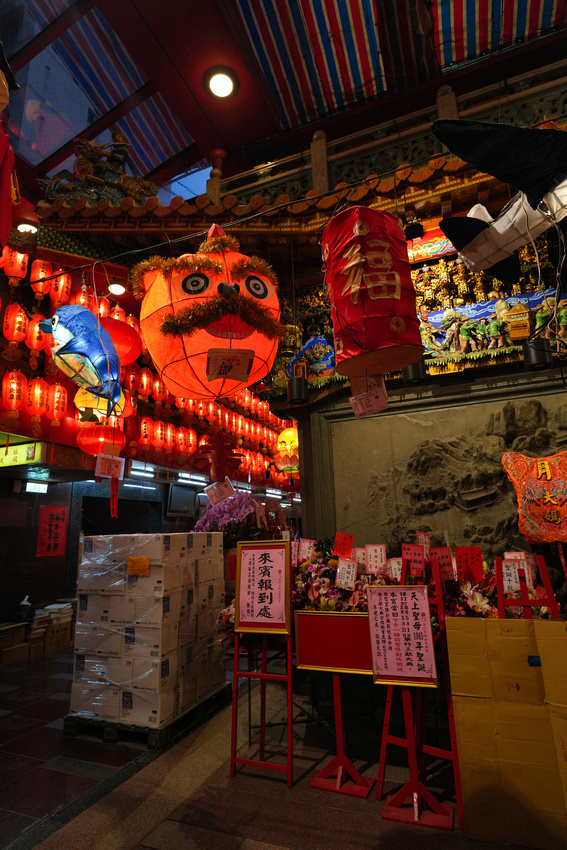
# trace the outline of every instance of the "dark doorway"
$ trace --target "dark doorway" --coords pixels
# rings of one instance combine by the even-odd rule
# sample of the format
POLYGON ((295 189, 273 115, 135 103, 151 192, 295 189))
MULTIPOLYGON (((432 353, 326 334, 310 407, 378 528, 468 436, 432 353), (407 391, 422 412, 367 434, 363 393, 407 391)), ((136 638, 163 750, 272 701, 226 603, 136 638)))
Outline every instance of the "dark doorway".
POLYGON ((85 536, 139 533, 143 534, 160 532, 162 528, 162 501, 153 502, 136 500, 119 499, 118 517, 112 518, 110 514, 108 498, 100 498, 84 496, 82 506, 82 529, 85 536))

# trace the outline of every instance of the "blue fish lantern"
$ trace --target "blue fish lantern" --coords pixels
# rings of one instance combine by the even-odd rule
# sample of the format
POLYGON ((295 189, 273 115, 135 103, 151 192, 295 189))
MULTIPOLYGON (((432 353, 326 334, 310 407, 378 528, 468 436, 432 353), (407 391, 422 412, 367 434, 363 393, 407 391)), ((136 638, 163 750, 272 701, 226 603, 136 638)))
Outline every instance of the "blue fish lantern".
POLYGON ((67 305, 59 308, 50 319, 38 323, 43 332, 52 333, 54 342, 51 352, 54 361, 60 370, 79 386, 98 396, 109 400, 109 415, 114 404, 119 401, 121 394, 119 382, 120 370, 120 361, 113 342, 109 334, 89 310, 79 305, 67 305))

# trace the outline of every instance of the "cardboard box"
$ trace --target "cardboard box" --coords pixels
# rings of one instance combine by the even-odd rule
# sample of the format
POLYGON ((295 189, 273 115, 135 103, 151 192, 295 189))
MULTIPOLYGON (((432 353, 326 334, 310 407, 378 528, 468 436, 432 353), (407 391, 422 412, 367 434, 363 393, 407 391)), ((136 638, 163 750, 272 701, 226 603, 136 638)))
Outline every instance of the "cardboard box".
POLYGON ((128 689, 132 688, 133 666, 133 659, 127 659, 92 656, 77 654, 74 660, 73 679, 74 683, 84 686, 99 686, 103 685, 121 689, 128 689))
POLYGON ((224 659, 224 654, 221 648, 216 643, 212 642, 204 646, 196 660, 197 666, 197 700, 199 701, 226 682, 224 659))
POLYGON ((547 706, 536 703, 455 696, 453 700, 466 829, 467 834, 476 839, 493 842, 509 843, 538 848, 565 848, 565 828, 567 824, 564 789, 560 776, 553 729, 547 706))
POLYGON ((544 703, 545 694, 542 671, 534 628, 534 620, 492 619, 488 620, 462 617, 448 617, 446 621, 452 693, 458 695, 499 699, 523 702, 544 703))
POLYGON ((158 564, 151 563, 148 576, 127 574, 127 594, 135 596, 146 596, 150 597, 161 596, 180 590, 181 586, 182 562, 177 561, 172 563, 158 564))
POLYGON ((100 655, 108 657, 121 658, 124 654, 124 636, 123 627, 77 622, 75 630, 74 648, 76 653, 88 656, 93 655, 100 655))
POLYGON ((118 722, 120 718, 120 689, 107 685, 89 685, 81 683, 74 683, 71 687, 71 694, 70 713, 95 720, 118 722))
POLYGON ((198 561, 196 572, 196 579, 197 583, 206 583, 217 580, 224 580, 224 560, 222 556, 214 558, 209 557, 201 558, 198 561))
POLYGON ((131 596, 113 596, 98 594, 84 594, 80 593, 78 599, 77 620, 84 623, 111 625, 119 625, 132 622, 135 616, 135 598, 131 596))
POLYGON ((124 595, 126 586, 126 568, 125 559, 114 559, 112 543, 112 536, 84 537, 82 557, 78 567, 77 588, 77 593, 112 595, 124 595))
POLYGON ((124 637, 123 644, 123 657, 136 657, 146 659, 160 660, 178 648, 179 623, 172 623, 161 628, 139 625, 122 627, 124 637))
POLYGON ((162 693, 140 690, 122 691, 120 703, 120 722, 133 725, 152 728, 157 728, 166 724, 175 717, 177 704, 177 688, 162 693))
POLYGON ((133 658, 133 665, 132 688, 137 689, 148 690, 157 693, 173 689, 177 686, 178 664, 178 656, 176 650, 161 660, 133 658))
POLYGON ((217 579, 206 582, 200 582, 197 588, 199 610, 212 610, 217 614, 224 606, 224 596, 225 588, 224 579, 217 579))
POLYGON ((171 623, 176 623, 180 621, 181 607, 181 600, 182 592, 179 590, 162 596, 152 597, 147 597, 141 596, 135 597, 135 617, 130 622, 136 624, 140 624, 157 627, 162 627, 171 623))
POLYGON ((196 578, 196 573, 198 561, 194 558, 186 558, 181 567, 181 577, 180 582, 182 590, 188 588, 195 586, 196 578))
POLYGON ((15 664, 27 663, 29 656, 29 643, 21 643, 0 650, 0 667, 15 664))
POLYGON ((197 675, 195 669, 186 676, 179 680, 178 689, 178 709, 179 713, 187 712, 197 704, 197 675))
POLYGON ((45 654, 62 651, 69 648, 72 642, 73 636, 73 622, 49 624, 45 627, 45 654))
POLYGON ((546 702, 560 706, 567 706, 567 623, 563 621, 541 620, 533 620, 538 650, 538 654, 541 662, 541 669, 544 685, 546 702))
POLYGON ((179 623, 178 648, 181 649, 189 645, 193 645, 195 643, 197 634, 197 617, 195 613, 188 612, 180 617, 179 623))
POLYGON ((200 642, 211 639, 216 636, 217 622, 216 624, 217 612, 208 609, 206 610, 200 610, 196 617, 197 625, 197 641, 200 642))
POLYGON ((0 623, 0 650, 2 650, 22 643, 25 641, 26 623, 0 623))
MULTIPOLYGON (((197 559, 204 557, 206 557, 207 547, 207 539, 209 535, 207 532, 192 532, 187 535, 187 557, 197 559)), ((212 537, 211 539, 211 545, 212 543, 212 537)))

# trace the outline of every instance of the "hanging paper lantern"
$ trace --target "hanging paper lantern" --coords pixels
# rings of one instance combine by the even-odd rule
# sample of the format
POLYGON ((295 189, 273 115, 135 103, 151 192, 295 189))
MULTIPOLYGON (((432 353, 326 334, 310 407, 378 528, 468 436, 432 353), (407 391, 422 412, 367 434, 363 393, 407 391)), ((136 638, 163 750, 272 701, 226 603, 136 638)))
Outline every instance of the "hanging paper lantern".
POLYGON ((205 409, 205 420, 211 424, 214 423, 217 417, 217 407, 215 401, 211 401, 206 404, 205 409))
MULTIPOLYGON (((86 411, 90 414, 86 417, 82 416, 81 420, 92 419, 94 415, 100 420, 106 418, 108 413, 108 400, 92 393, 84 388, 79 388, 75 394, 74 399, 75 406, 82 414, 86 411)), ((122 416, 127 404, 124 391, 121 391, 120 397, 114 404, 114 414, 118 416, 122 416)))
POLYGON ((178 450, 182 453, 189 456, 191 454, 197 449, 197 433, 192 429, 188 429, 180 425, 175 431, 175 442, 178 450))
POLYGON ((124 405, 122 410, 119 409, 115 410, 115 413, 125 419, 132 416, 136 413, 137 407, 137 402, 136 397, 126 390, 123 391, 124 399, 124 405))
POLYGON ((41 378, 34 378, 28 382, 25 408, 31 416, 32 433, 36 437, 40 436, 41 432, 40 422, 42 416, 47 413, 49 385, 46 381, 41 378))
POLYGON ((277 467, 280 471, 288 474, 297 471, 299 467, 299 445, 298 432, 296 427, 289 427, 280 433, 277 444, 277 467))
POLYGON ((113 342, 121 364, 124 367, 132 363, 140 356, 142 349, 142 343, 139 335, 134 328, 114 317, 105 317, 100 319, 101 324, 109 334, 113 342))
POLYGON ((124 447, 126 440, 125 436, 120 429, 111 425, 102 423, 97 423, 84 426, 79 430, 77 437, 77 444, 82 451, 88 454, 93 455, 115 453, 117 446, 120 451, 124 447))
POLYGON ((5 424, 6 420, 3 420, 3 426, 9 430, 15 428, 18 423, 18 411, 24 407, 27 396, 27 380, 23 374, 18 370, 12 370, 5 373, 2 383, 2 399, 4 406, 8 411, 8 424, 5 424))
POLYGON ((419 360, 423 353, 405 237, 396 217, 389 213, 364 207, 351 207, 335 215, 328 223, 322 239, 323 259, 327 269, 327 290, 332 306, 331 314, 335 338, 336 369, 339 374, 362 378, 398 370, 419 360))
POLYGON ((129 457, 135 457, 138 449, 138 441, 140 438, 140 418, 138 415, 134 415, 125 420, 124 427, 124 431, 128 444, 127 453, 129 457))
POLYGON ((123 383, 126 389, 134 396, 138 391, 140 383, 141 369, 135 362, 125 367, 123 383))
POLYGON ((138 319, 131 314, 126 317, 125 322, 131 327, 140 335, 140 327, 138 319))
POLYGON ((138 394, 145 399, 148 399, 151 393, 155 376, 153 372, 147 368, 141 369, 138 394))
POLYGON ((5 244, 2 254, 4 261, 3 266, 4 272, 9 278, 9 285, 12 287, 18 286, 20 280, 26 277, 28 266, 28 255, 20 252, 5 244))
POLYGON ((135 293, 143 298, 140 319, 141 328, 153 362, 169 390, 176 395, 207 399, 230 396, 239 389, 259 380, 270 371, 276 354, 279 336, 283 335, 274 273, 265 261, 240 254, 237 240, 225 234, 221 227, 214 224, 198 253, 161 261, 155 258, 140 264, 134 272, 135 293))
POLYGON ((55 306, 55 309, 58 309, 69 301, 71 289, 72 281, 70 274, 66 273, 62 273, 51 280, 49 295, 55 306))
POLYGON ((65 387, 58 382, 49 386, 46 414, 51 421, 51 425, 55 427, 59 426, 60 420, 66 415, 67 401, 67 391, 65 387))
POLYGON ((153 430, 154 423, 150 416, 145 416, 140 418, 139 424, 140 428, 139 444, 142 446, 142 453, 145 458, 148 455, 152 444, 154 429, 153 430))
POLYGON ((79 305, 91 311, 93 310, 94 300, 94 295, 93 291, 90 287, 83 285, 69 298, 70 304, 79 305))
POLYGON ((110 316, 110 301, 105 297, 104 296, 96 298, 96 313, 101 320, 110 316))
POLYGON ((157 376, 152 380, 151 394, 156 402, 156 406, 159 410, 167 397, 167 390, 164 382, 157 376))
POLYGON ((28 317, 25 311, 19 304, 14 302, 7 307, 5 311, 3 323, 3 333, 5 338, 9 340, 9 345, 2 353, 3 358, 11 362, 18 360, 21 355, 19 347, 19 342, 25 339, 28 331, 28 317))
POLYGON ((55 362, 61 371, 79 386, 98 396, 108 399, 110 404, 119 400, 121 391, 119 383, 120 364, 111 337, 92 313, 86 309, 77 305, 59 307, 50 322, 46 321, 40 324, 41 329, 52 332, 54 345, 51 352, 55 362))
POLYGON ((166 427, 164 422, 160 420, 154 420, 153 425, 152 444, 155 449, 156 457, 160 455, 166 439, 166 427))
POLYGON ((35 299, 39 302, 43 301, 44 296, 49 293, 51 285, 51 280, 45 280, 45 278, 49 278, 53 273, 51 264, 43 260, 37 259, 32 262, 30 274, 31 280, 36 282, 31 283, 31 287, 35 294, 35 299))
POLYGON ((51 341, 51 335, 46 334, 39 326, 40 322, 45 321, 45 317, 40 314, 33 314, 28 323, 28 327, 25 342, 26 346, 30 349, 30 366, 32 370, 37 370, 37 358, 40 352, 45 350, 46 341, 49 345, 51 341))
POLYGON ((125 311, 118 305, 115 305, 112 309, 110 313, 110 317, 115 320, 125 323, 126 317, 125 311))
POLYGON ((195 416, 197 409, 197 403, 195 399, 191 398, 187 398, 186 401, 185 409, 190 416, 195 416))
POLYGON ((170 422, 165 423, 165 432, 164 447, 167 460, 171 460, 173 450, 176 444, 175 441, 175 426, 170 422))

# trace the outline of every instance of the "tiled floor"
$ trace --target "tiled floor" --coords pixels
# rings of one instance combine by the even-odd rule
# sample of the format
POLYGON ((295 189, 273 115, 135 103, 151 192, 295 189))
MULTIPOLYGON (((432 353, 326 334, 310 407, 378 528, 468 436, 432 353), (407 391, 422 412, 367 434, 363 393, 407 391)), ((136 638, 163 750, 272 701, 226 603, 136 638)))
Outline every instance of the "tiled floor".
MULTIPOLYGON (((294 785, 288 789, 284 774, 245 766, 230 778, 228 760, 230 750, 231 708, 224 708, 160 756, 125 744, 118 745, 62 737, 62 719, 67 710, 70 685, 70 658, 64 655, 30 666, 29 670, 3 668, 1 672, 0 763, 0 847, 12 850, 233 850, 383 850, 393 847, 408 850, 496 850, 503 845, 474 842, 457 830, 447 832, 382 820, 383 802, 376 800, 373 792, 364 800, 308 787, 316 772, 331 759, 333 738, 325 721, 325 693, 320 700, 317 723, 305 713, 312 699, 296 695, 294 717, 294 785)), ((374 752, 378 738, 370 716, 360 716, 355 693, 345 700, 345 718, 352 728, 352 714, 359 716, 358 733, 350 736, 348 751, 360 773, 375 779, 377 768, 374 752), (365 740, 369 756, 357 759, 353 753, 363 752, 365 740)), ((284 695, 279 685, 268 686, 266 752, 285 752, 284 695)), ((256 758, 256 745, 248 746, 247 694, 242 694, 238 738, 243 754, 256 758)), ((392 790, 407 778, 407 768, 393 764, 386 771, 386 790, 392 790)), ((432 783, 441 799, 451 793, 446 772, 439 771, 432 783)), ((251 692, 253 723, 258 719, 259 688, 251 692)))
POLYGON ((63 718, 68 714, 72 676, 72 654, 68 652, 34 659, 27 666, 14 665, 0 668, 0 848, 5 848, 15 839, 63 810, 88 794, 93 801, 96 796, 119 781, 121 773, 126 776, 153 757, 142 744, 109 744, 96 740, 63 737, 63 718))

